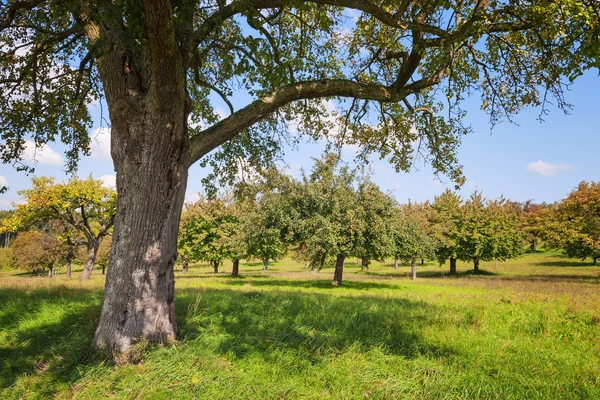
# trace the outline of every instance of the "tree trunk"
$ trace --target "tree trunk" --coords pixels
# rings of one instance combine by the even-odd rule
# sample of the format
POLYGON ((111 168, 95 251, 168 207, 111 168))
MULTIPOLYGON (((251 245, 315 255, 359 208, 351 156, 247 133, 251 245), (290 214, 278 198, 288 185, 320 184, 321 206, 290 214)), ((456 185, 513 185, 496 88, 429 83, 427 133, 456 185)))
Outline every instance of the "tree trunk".
POLYGON ((595 257, 593 259, 593 265, 597 265, 597 261, 598 259, 599 258, 595 257))
POLYGON ((189 156, 184 114, 178 116, 166 109, 135 115, 136 119, 124 120, 115 116, 116 112, 111 112, 112 132, 112 154, 117 174, 117 209, 103 304, 100 320, 94 339, 95 346, 114 352, 124 352, 139 340, 162 343, 175 340, 177 333, 175 313, 174 280, 174 266, 177 255, 177 241, 179 224, 186 188, 189 156))
POLYGON ((394 261, 394 269, 397 270, 398 270, 398 258, 395 258, 394 261))
POLYGON ((234 259, 233 262, 232 272, 232 276, 236 277, 239 276, 239 264, 240 260, 238 259, 234 259))
POLYGON ((264 259, 266 260, 263 260, 263 267, 261 272, 264 273, 266 270, 267 272, 268 266, 268 261, 269 263, 268 259, 264 259))
POLYGON ((456 262, 457 262, 456 258, 450 258, 450 275, 455 275, 456 273, 456 262))
POLYGON ((183 263, 182 272, 185 274, 187 274, 189 270, 189 261, 187 256, 185 255, 183 255, 182 258, 182 265, 183 263))
POLYGON ((69 250, 67 254, 66 260, 66 276, 67 278, 71 278, 72 268, 72 260, 74 257, 74 255, 73 250, 69 250))
POLYGON ((88 255, 86 263, 80 280, 88 280, 92 273, 96 258, 97 254, 102 238, 98 238, 93 240, 88 241, 88 255))
POLYGON ((425 262, 424 263, 424 258, 421 258, 421 266, 424 266, 425 262))
POLYGON ((416 264, 416 259, 414 258, 412 259, 411 274, 412 280, 415 280, 417 276, 416 269, 417 265, 416 264))
POLYGON ((361 271, 368 270, 370 262, 370 260, 366 259, 362 258, 364 259, 361 259, 361 271))
POLYGON ((473 259, 474 269, 474 273, 479 273, 479 259, 476 255, 473 259))
POLYGON ((344 267, 345 255, 341 254, 337 256, 335 270, 334 274, 334 278, 332 284, 336 286, 341 286, 342 284, 343 269, 344 267))
POLYGON ((48 267, 48 277, 51 278, 53 277, 53 264, 50 264, 48 267))
POLYGON ((106 269, 106 265, 104 262, 101 267, 102 267, 101 274, 104 275, 105 275, 106 269))
POLYGON ((218 274, 219 263, 220 262, 212 260, 213 270, 214 274, 218 274))
POLYGON ((530 249, 533 253, 536 249, 536 241, 534 238, 533 240, 531 240, 530 245, 530 249))

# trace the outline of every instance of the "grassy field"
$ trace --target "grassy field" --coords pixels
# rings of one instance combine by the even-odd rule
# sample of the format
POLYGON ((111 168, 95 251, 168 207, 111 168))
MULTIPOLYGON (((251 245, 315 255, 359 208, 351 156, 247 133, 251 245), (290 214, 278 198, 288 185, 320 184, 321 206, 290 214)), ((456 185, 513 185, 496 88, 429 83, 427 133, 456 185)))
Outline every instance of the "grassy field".
POLYGON ((565 258, 556 253, 537 253, 504 263, 482 263, 483 275, 471 275, 470 265, 459 263, 458 277, 447 277, 447 268, 429 264, 418 268, 419 280, 408 280, 410 268, 404 265, 395 271, 390 264, 374 264, 368 273, 362 273, 352 260, 346 266, 344 287, 331 287, 332 268, 315 274, 288 260, 274 264, 265 275, 260 273, 260 263, 241 265, 241 278, 230 278, 228 265, 216 276, 208 266, 195 266, 187 275, 177 274, 177 307, 180 342, 176 345, 136 348, 137 363, 115 365, 91 350, 91 339, 99 316, 103 278, 97 273, 90 282, 80 283, 77 277, 67 281, 63 274, 51 279, 6 271, 0 273, 0 399, 24 398, 221 399, 470 399, 600 399, 600 267, 565 258))

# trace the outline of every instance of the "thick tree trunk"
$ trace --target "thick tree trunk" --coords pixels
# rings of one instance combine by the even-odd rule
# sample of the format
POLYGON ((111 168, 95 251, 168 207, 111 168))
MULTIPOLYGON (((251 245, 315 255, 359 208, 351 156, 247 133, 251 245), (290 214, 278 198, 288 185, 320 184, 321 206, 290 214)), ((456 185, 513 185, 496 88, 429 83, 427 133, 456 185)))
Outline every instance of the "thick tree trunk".
POLYGON ((53 265, 54 264, 50 264, 48 268, 48 277, 51 278, 54 276, 53 265))
POLYGON ((114 352, 124 352, 141 339, 161 343, 175 340, 177 334, 174 297, 174 266, 177 255, 178 228, 186 189, 189 158, 186 118, 182 105, 184 100, 168 92, 159 94, 170 104, 157 105, 133 114, 130 109, 138 104, 108 104, 111 110, 112 136, 111 150, 116 170, 118 198, 110 260, 106 280, 104 299, 100 320, 94 339, 95 346, 114 352), (125 108, 127 112, 120 114, 121 108, 125 108))
POLYGON ((102 267, 101 274, 104 275, 105 275, 106 269, 106 264, 104 263, 103 262, 102 267))
POLYGON ((98 250, 102 240, 102 238, 97 238, 88 242, 88 254, 86 262, 81 278, 81 280, 88 280, 92 273, 96 258, 98 250))
POLYGON ((416 259, 414 258, 412 259, 411 272, 411 276, 412 280, 415 280, 417 277, 416 267, 417 267, 416 263, 416 259))
POLYGON ((334 278, 332 282, 333 285, 337 286, 341 286, 342 284, 343 271, 345 258, 345 255, 341 254, 337 256, 335 270, 334 274, 334 278))
POLYGON ((477 256, 473 258, 474 269, 474 273, 479 273, 479 259, 477 256))
POLYGON ((233 261, 232 272, 232 276, 236 277, 239 276, 239 266, 240 260, 238 259, 234 259, 233 261))
POLYGON ((536 249, 536 241, 534 238, 532 241, 531 239, 530 246, 530 251, 534 252, 536 249))
POLYGON ((218 274, 219 270, 218 271, 219 266, 219 262, 217 261, 212 261, 211 263, 213 267, 213 272, 214 274, 218 274))
POLYGON ((455 275, 456 273, 456 262, 457 262, 456 258, 450 258, 450 275, 455 275))
POLYGON ((268 263, 269 261, 269 260, 267 259, 263 260, 263 267, 261 272, 263 272, 263 274, 266 270, 267 272, 268 267, 268 263))
POLYGON ((398 270, 398 258, 395 258, 394 261, 394 269, 397 270, 398 270))
POLYGON ((423 258, 421 258, 421 266, 424 266, 425 262, 423 258))

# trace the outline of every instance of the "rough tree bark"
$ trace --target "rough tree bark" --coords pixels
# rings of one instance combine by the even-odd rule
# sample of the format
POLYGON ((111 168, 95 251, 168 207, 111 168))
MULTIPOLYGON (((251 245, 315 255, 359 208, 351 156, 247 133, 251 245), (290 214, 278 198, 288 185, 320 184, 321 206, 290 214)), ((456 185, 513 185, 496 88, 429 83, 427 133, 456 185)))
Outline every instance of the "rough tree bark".
POLYGON ((417 268, 416 259, 414 258, 412 259, 411 268, 411 276, 412 280, 415 280, 417 277, 416 266, 417 268))
POLYGON ((218 274, 219 272, 219 262, 214 260, 211 263, 213 267, 213 270, 214 274, 218 274))
POLYGON ((455 275, 456 273, 456 262, 457 262, 456 258, 450 258, 450 275, 455 275))
POLYGON ((479 273, 479 259, 476 255, 474 258, 473 256, 474 272, 475 273, 479 273))
POLYGON ((234 259, 233 261, 232 272, 232 276, 236 277, 239 276, 239 266, 240 260, 238 259, 234 259))
POLYGON ((332 284, 336 286, 341 286, 342 284, 343 272, 345 257, 345 255, 341 254, 337 256, 334 277, 332 284))

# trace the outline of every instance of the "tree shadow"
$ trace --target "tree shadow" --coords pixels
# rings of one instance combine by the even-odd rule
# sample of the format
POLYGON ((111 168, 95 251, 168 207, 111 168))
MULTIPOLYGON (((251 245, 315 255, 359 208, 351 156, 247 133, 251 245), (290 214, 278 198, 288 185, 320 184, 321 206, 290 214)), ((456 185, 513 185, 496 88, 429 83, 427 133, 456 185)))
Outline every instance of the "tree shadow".
POLYGON ((2 335, 0 337, 0 389, 6 389, 15 384, 20 378, 29 380, 27 388, 42 397, 51 397, 57 388, 66 384, 74 384, 85 370, 103 363, 103 358, 93 350, 91 344, 95 328, 99 319, 101 292, 87 289, 74 289, 61 286, 55 288, 30 290, 8 289, 0 289, 0 323, 2 335))
POLYGON ((594 265, 592 261, 588 262, 583 261, 575 259, 564 259, 560 260, 552 261, 545 260, 536 262, 535 265, 541 266, 552 267, 576 267, 581 268, 600 267, 600 265, 594 265))
POLYGON ((530 274, 532 275, 516 276, 505 277, 499 278, 503 280, 516 281, 530 281, 549 282, 572 281, 582 281, 588 283, 600 283, 600 275, 581 275, 569 274, 565 275, 557 274, 530 274))
MULTIPOLYGON (((449 271, 445 270, 434 271, 428 270, 424 271, 420 271, 417 266, 417 278, 456 278, 476 276, 498 276, 498 273, 487 270, 480 269, 478 273, 476 273, 472 270, 466 270, 458 271, 454 274, 451 275, 449 271)), ((365 275, 374 276, 392 278, 411 278, 411 271, 407 271, 405 272, 397 272, 392 273, 384 272, 369 272, 365 275)))
POLYGON ((255 281, 253 280, 249 282, 239 281, 235 281, 227 282, 233 285, 245 285, 247 282, 256 287, 285 287, 302 288, 325 289, 333 291, 337 290, 341 288, 358 290, 385 289, 390 289, 397 290, 401 288, 401 284, 396 284, 354 280, 345 280, 341 287, 334 286, 331 279, 290 280, 282 279, 269 279, 267 280, 255 281))
POLYGON ((180 327, 183 340, 191 341, 218 325, 220 330, 217 334, 222 339, 217 347, 219 354, 243 358, 257 355, 274 363, 281 351, 292 350, 299 362, 307 361, 316 362, 322 355, 339 354, 352 348, 364 352, 375 349, 409 358, 424 356, 432 358, 446 357, 453 353, 448 349, 425 342, 422 333, 423 329, 439 322, 442 314, 436 307, 424 302, 401 299, 381 299, 359 296, 332 296, 328 294, 239 291, 204 289, 200 290, 184 290, 177 300, 183 322, 180 327))

